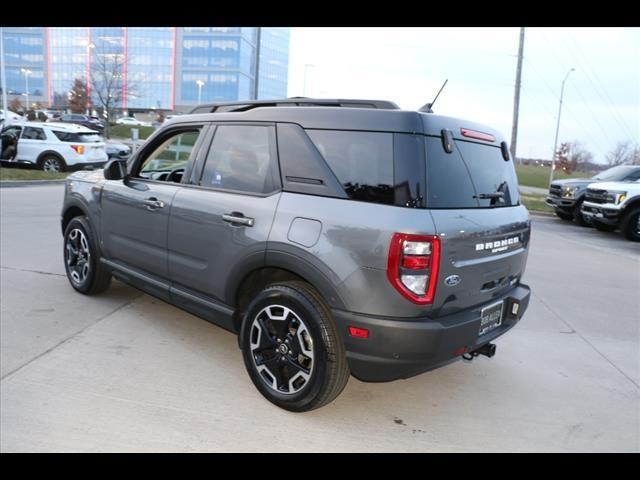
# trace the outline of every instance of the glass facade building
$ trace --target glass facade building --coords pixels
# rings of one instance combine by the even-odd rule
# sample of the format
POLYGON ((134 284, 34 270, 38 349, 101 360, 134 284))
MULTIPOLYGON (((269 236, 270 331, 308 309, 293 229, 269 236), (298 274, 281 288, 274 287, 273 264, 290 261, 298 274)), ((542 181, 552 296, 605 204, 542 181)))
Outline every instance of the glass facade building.
POLYGON ((26 94, 29 93, 29 103, 37 102, 48 103, 46 85, 48 81, 46 63, 46 40, 44 28, 28 28, 3 28, 3 35, 6 84, 8 97, 17 98, 24 104, 26 100, 26 94))
POLYGON ((66 107, 74 79, 80 78, 86 82, 94 105, 98 105, 95 88, 96 78, 102 81, 98 90, 102 91, 107 80, 113 90, 119 92, 115 107, 132 110, 188 110, 199 103, 263 98, 281 98, 286 96, 288 68, 289 28, 227 27, 99 27, 3 28, 7 84, 9 97, 23 95, 25 88, 25 79, 21 69, 30 69, 29 79, 30 103, 39 102, 55 107, 66 107))

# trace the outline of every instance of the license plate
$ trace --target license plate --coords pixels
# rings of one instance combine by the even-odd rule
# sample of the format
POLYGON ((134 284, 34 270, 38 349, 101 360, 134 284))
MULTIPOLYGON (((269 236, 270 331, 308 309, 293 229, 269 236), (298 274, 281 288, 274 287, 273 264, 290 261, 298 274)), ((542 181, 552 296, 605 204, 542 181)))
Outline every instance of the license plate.
POLYGON ((481 310, 481 322, 480 329, 478 335, 480 336, 485 334, 493 330, 502 324, 503 300, 499 302, 486 307, 481 310))

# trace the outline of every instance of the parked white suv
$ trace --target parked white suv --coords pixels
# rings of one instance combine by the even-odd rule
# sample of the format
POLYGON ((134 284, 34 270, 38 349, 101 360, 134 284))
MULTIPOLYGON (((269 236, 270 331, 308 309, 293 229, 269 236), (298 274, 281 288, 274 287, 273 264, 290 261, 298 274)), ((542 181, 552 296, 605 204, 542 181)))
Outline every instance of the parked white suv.
POLYGON ((59 171, 81 169, 89 167, 101 167, 109 160, 105 148, 105 143, 101 136, 95 131, 79 125, 64 123, 21 122, 12 124, 2 129, 1 133, 0 160, 5 161, 32 164, 45 171, 59 171))
POLYGON ((640 241, 640 179, 633 181, 592 183, 588 187, 581 210, 583 216, 587 217, 598 230, 605 231, 611 231, 619 228, 626 238, 633 241, 640 241))

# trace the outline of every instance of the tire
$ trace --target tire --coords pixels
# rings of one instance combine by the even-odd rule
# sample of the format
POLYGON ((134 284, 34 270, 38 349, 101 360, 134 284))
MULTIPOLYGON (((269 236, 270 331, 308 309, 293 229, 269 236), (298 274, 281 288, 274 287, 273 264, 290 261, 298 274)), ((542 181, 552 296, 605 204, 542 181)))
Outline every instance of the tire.
POLYGON ((564 220, 570 221, 573 220, 573 215, 569 213, 566 213, 561 210, 557 209, 555 209, 555 212, 558 217, 564 220))
POLYGON ((87 217, 83 216, 77 216, 72 219, 67 226, 64 233, 63 252, 64 263, 68 279, 74 289, 83 294, 92 295, 105 291, 110 286, 111 276, 100 261, 100 254, 97 241, 87 217))
POLYGON ((589 224, 584 217, 581 212, 581 209, 583 201, 579 201, 575 206, 573 212, 573 220, 577 225, 585 227, 590 225, 589 224))
POLYGON ((323 406, 334 400, 343 390, 350 375, 344 345, 328 307, 319 294, 304 282, 294 281, 270 285, 257 294, 246 309, 240 334, 245 366, 255 386, 266 399, 281 408, 295 412, 309 411, 323 406))
POLYGON ((64 172, 66 169, 66 165, 64 161, 60 158, 54 155, 45 155, 38 163, 38 168, 44 171, 55 172, 64 172))
POLYGON ((615 230, 616 226, 615 225, 611 225, 599 222, 598 220, 594 219, 593 222, 593 226, 598 230, 604 232, 610 232, 615 230))
POLYGON ((635 208, 625 213, 621 225, 621 230, 624 236, 629 240, 637 242, 640 242, 640 208, 635 208))

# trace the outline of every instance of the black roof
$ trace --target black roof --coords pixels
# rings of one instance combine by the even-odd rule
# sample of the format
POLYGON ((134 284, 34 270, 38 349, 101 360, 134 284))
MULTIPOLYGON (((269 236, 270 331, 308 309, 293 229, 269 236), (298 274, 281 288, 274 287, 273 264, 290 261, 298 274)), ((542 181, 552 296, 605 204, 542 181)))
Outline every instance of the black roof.
POLYGON ((354 130, 421 134, 440 136, 443 129, 451 130, 454 137, 463 140, 498 145, 506 139, 502 134, 489 126, 468 120, 415 110, 401 110, 394 102, 377 100, 317 99, 295 97, 290 99, 229 102, 201 105, 192 110, 190 114, 175 117, 168 122, 172 123, 221 121, 226 122, 278 122, 295 123, 306 129, 321 129, 354 130), (463 128, 492 135, 495 140, 487 142, 475 140, 462 135, 463 128))
POLYGON ((370 108, 392 110, 398 110, 399 106, 393 102, 381 100, 339 99, 317 99, 305 97, 290 97, 292 98, 269 100, 251 100, 245 101, 223 102, 199 105, 190 111, 191 114, 204 113, 240 112, 262 107, 298 106, 309 107, 331 107, 354 108, 370 108))

